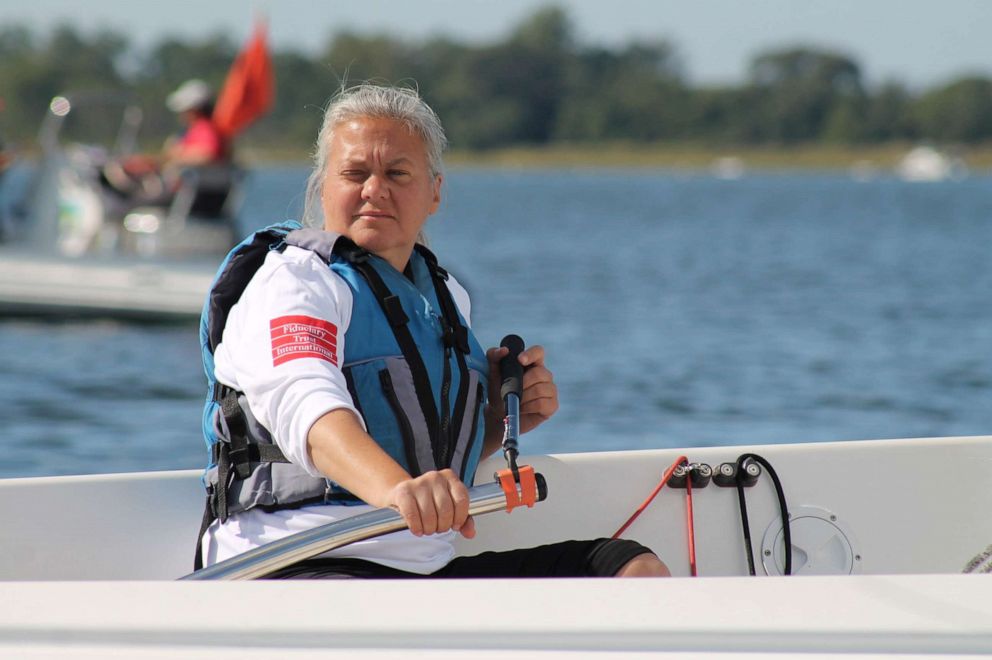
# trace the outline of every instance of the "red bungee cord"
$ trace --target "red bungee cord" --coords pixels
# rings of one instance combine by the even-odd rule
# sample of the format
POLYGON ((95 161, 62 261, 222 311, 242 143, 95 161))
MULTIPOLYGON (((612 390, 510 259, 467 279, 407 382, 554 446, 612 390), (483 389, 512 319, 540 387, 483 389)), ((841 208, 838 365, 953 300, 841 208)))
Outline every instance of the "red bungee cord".
POLYGON ((664 473, 660 481, 653 491, 648 497, 617 531, 613 534, 611 538, 615 539, 619 537, 650 504, 662 488, 667 484, 675 470, 681 463, 686 463, 688 459, 684 456, 679 456, 664 473))
MULTIPOLYGON (((610 538, 617 539, 628 528, 651 503, 660 491, 668 482, 677 467, 683 463, 688 464, 687 456, 679 456, 664 473, 660 481, 651 493, 619 529, 610 538)), ((697 576, 694 538, 694 531, 691 492, 690 475, 686 474, 688 533, 688 546, 691 576, 697 576)))
POLYGON ((691 474, 687 474, 686 483, 686 500, 687 522, 688 550, 691 576, 696 577, 697 575, 694 536, 694 523, 691 479, 691 474))

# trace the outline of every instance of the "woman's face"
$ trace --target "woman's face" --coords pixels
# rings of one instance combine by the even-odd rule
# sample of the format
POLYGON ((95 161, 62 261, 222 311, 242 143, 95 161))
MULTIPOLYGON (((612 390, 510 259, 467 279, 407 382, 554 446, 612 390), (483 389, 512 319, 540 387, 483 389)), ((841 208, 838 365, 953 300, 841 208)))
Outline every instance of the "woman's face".
POLYGON ((325 230, 338 233, 348 237, 358 245, 385 259, 399 271, 405 268, 421 228, 440 203, 441 176, 431 175, 424 143, 418 135, 412 133, 401 123, 391 119, 360 118, 346 121, 335 127, 329 147, 327 170, 322 189, 322 204, 325 230))

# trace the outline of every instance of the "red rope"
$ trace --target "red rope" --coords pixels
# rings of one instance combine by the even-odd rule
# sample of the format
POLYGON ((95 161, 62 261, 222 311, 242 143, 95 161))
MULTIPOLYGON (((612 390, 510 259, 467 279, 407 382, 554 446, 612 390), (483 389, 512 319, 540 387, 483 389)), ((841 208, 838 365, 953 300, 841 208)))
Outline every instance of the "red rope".
POLYGON ((610 537, 615 539, 619 537, 650 504, 664 486, 668 482, 677 466, 682 463, 687 462, 686 456, 679 456, 664 473, 660 481, 653 491, 648 497, 617 531, 610 537))
POLYGON ((687 534, 688 536, 688 549, 690 569, 691 576, 696 577, 697 575, 695 545, 694 536, 694 523, 691 480, 691 474, 687 474, 686 485, 687 534))

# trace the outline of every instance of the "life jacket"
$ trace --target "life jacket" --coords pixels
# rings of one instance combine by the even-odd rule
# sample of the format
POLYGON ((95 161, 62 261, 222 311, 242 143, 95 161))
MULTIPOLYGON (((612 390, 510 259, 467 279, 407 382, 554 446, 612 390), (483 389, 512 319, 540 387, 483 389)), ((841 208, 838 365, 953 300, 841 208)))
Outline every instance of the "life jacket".
POLYGON ((290 245, 313 251, 349 286, 353 295, 353 308, 340 360, 349 391, 371 437, 413 476, 450 467, 470 486, 481 454, 484 431, 482 409, 486 400, 488 362, 483 350, 461 316, 445 283, 448 276, 428 249, 417 244, 405 274, 341 236, 288 221, 253 233, 228 254, 218 271, 201 314, 200 339, 208 389, 203 418, 203 429, 210 457, 204 477, 208 498, 201 535, 212 520, 254 508, 271 511, 319 503, 357 503, 358 499, 328 479, 312 477, 300 467, 288 462, 265 428, 254 418, 243 394, 217 382, 214 373, 214 351, 221 340, 229 312, 270 251, 281 251, 290 245))

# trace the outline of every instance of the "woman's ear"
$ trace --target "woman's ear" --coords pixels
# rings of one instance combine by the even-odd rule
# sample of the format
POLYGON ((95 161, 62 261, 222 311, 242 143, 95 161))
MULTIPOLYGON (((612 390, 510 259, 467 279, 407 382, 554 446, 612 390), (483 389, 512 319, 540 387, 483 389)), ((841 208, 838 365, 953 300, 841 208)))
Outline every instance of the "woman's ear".
POLYGON ((441 199, 441 189, 443 181, 442 175, 438 174, 435 178, 433 184, 433 201, 430 212, 432 214, 436 212, 439 207, 441 199))

